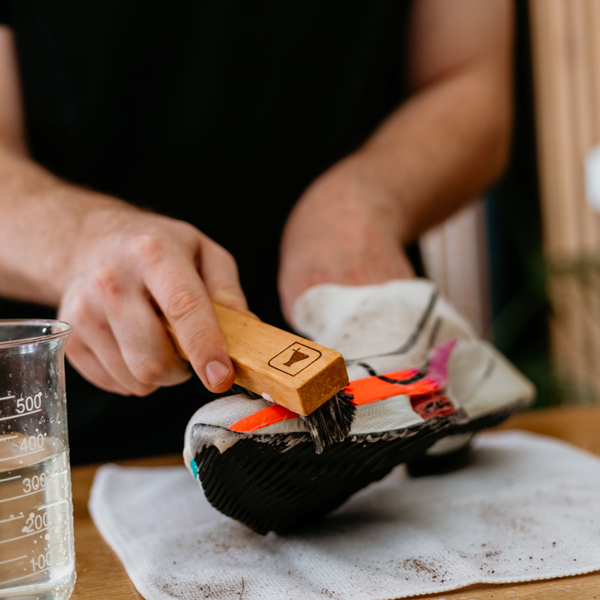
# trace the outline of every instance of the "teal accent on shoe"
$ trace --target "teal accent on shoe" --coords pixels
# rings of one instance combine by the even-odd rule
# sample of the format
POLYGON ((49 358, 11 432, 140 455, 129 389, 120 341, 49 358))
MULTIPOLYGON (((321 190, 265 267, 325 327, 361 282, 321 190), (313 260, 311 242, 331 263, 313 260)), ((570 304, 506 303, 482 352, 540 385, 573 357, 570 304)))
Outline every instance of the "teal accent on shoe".
POLYGON ((193 471, 194 476, 197 480, 198 476, 198 472, 197 465, 194 459, 193 458, 190 462, 192 471, 193 471))

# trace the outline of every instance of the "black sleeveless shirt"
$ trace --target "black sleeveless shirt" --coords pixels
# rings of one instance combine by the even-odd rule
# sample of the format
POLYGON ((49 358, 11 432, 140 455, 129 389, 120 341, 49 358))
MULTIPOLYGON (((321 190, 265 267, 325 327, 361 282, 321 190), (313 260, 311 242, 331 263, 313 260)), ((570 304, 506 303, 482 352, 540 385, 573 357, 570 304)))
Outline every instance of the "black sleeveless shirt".
MULTIPOLYGON (((235 255, 250 308, 268 323, 283 326, 276 287, 280 234, 287 215, 302 192, 319 174, 359 146, 404 97, 403 47, 410 4, 409 0, 218 0, 186 0, 167 6, 133 0, 3 0, 0 4, 0 19, 15 30, 24 99, 28 140, 33 158, 60 177, 191 223, 235 255)), ((98 391, 70 370, 67 375, 72 453, 75 462, 180 450, 184 424, 200 402, 192 384, 161 390, 148 399, 125 399, 98 391)), ((43 309, 1 302, 0 318, 42 316, 43 309)))

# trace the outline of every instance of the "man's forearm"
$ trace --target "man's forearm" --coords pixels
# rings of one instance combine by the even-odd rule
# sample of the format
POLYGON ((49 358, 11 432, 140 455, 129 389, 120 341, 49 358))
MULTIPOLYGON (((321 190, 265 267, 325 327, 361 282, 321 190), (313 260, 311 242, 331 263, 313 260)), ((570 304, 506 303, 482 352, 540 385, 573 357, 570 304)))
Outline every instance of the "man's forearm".
POLYGON ((365 182, 378 194, 388 194, 392 201, 389 210, 396 221, 401 242, 407 243, 431 226, 442 220, 489 185, 500 175, 508 154, 512 114, 512 65, 513 9, 511 0, 414 0, 410 19, 406 75, 414 93, 379 128, 351 159, 365 182))
POLYGON ((407 244, 428 228, 439 222, 490 184, 500 175, 509 153, 511 111, 509 86, 501 88, 485 74, 474 68, 453 75, 424 88, 396 110, 349 160, 354 162, 363 179, 373 186, 383 187, 395 199, 400 240, 407 244))
POLYGON ((58 179, 22 155, 0 148, 0 295, 59 307, 58 318, 75 326, 66 349, 70 362, 81 374, 100 388, 125 395, 147 395, 159 386, 179 384, 190 377, 189 368, 177 354, 157 311, 169 322, 192 366, 207 388, 217 393, 230 389, 235 373, 210 299, 216 300, 236 310, 247 310, 234 259, 221 247, 187 223, 139 209, 117 199, 73 186, 58 179))
POLYGON ((81 250, 81 245, 92 214, 99 214, 108 208, 136 210, 120 200, 71 185, 57 178, 25 156, 16 153, 0 145, 0 265, 0 296, 50 305, 57 306, 61 297, 67 272, 70 268, 74 254, 81 250))

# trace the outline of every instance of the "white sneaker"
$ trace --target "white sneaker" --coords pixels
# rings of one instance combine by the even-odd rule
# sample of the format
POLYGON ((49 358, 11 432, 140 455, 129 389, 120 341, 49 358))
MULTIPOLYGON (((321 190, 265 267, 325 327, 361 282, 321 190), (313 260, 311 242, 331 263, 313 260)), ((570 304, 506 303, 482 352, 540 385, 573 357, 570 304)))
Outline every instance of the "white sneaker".
POLYGON ((476 339, 469 325, 438 295, 434 285, 423 279, 360 287, 325 285, 308 290, 296 303, 294 318, 296 330, 319 343, 342 352, 346 360, 351 381, 345 392, 352 395, 357 411, 347 439, 316 454, 304 423, 295 413, 249 394, 238 394, 213 401, 198 410, 188 424, 185 439, 184 461, 204 489, 207 499, 219 510, 263 534, 272 530, 280 533, 308 525, 340 505, 355 492, 387 475, 396 465, 424 455, 429 448, 445 454, 467 444, 474 431, 496 423, 533 399, 533 387, 491 345, 476 339))

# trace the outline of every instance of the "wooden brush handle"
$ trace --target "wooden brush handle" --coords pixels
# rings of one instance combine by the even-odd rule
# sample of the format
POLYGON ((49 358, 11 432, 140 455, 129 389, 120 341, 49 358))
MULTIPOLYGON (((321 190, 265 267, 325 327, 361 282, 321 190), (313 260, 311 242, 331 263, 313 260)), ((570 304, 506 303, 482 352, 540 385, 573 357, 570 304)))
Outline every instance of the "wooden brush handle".
MULTIPOLYGON (((235 367, 235 383, 260 395, 266 395, 276 403, 302 415, 308 415, 346 386, 349 380, 342 354, 218 304, 213 303, 230 357, 235 367)), ((179 345, 171 327, 166 325, 181 356, 187 358, 179 345)))

